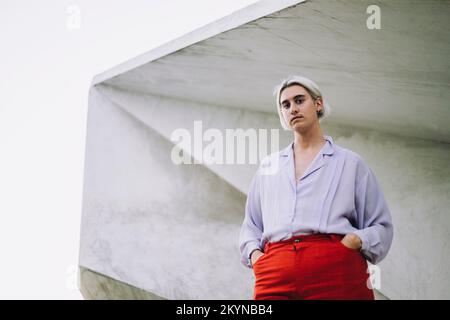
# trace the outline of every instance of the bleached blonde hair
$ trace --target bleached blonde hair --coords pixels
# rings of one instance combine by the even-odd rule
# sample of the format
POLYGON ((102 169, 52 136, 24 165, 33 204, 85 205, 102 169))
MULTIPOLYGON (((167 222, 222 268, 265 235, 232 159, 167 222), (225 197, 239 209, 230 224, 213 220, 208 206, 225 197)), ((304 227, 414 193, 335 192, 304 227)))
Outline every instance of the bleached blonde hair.
POLYGON ((324 98, 317 84, 311 80, 305 77, 301 76, 290 76, 282 81, 281 83, 274 88, 274 95, 276 95, 276 99, 277 109, 280 120, 282 127, 286 130, 293 130, 287 124, 284 118, 281 110, 282 106, 281 105, 280 98, 282 91, 288 87, 295 85, 299 85, 303 87, 311 96, 315 100, 321 97, 323 108, 318 114, 319 123, 331 113, 331 108, 328 102, 324 98))

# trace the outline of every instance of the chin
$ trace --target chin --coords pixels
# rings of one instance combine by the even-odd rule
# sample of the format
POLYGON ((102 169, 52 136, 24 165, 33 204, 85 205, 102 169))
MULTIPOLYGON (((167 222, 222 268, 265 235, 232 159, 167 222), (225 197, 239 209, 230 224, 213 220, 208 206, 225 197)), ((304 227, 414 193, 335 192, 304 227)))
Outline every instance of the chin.
POLYGON ((296 123, 290 127, 292 127, 292 130, 299 132, 303 132, 307 131, 309 127, 304 124, 296 123))

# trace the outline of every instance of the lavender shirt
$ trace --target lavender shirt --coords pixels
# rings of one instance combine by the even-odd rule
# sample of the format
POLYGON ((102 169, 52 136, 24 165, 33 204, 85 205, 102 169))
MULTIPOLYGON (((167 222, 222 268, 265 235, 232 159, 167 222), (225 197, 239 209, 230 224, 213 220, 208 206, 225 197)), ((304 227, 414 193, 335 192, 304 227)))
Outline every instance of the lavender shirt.
POLYGON ((249 255, 255 248, 263 251, 265 243, 285 240, 300 234, 327 233, 343 234, 354 233, 362 239, 361 252, 369 262, 375 264, 381 261, 387 254, 393 240, 393 230, 390 211, 375 175, 358 154, 335 144, 330 136, 324 135, 326 142, 296 184, 295 179, 295 170, 293 154, 293 142, 286 148, 263 159, 251 183, 246 202, 245 215, 239 238, 241 261, 245 266, 252 268, 249 255))

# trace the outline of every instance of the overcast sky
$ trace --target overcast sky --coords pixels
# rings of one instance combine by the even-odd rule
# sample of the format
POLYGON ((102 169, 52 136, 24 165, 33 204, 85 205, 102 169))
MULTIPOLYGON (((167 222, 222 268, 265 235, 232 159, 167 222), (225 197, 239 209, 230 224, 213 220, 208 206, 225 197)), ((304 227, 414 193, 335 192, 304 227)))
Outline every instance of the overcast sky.
POLYGON ((74 285, 78 257, 86 126, 88 88, 93 76, 162 44, 258 1, 252 0, 176 0, 78 1, 50 0, 34 1, 2 0, 0 14, 0 206, 0 299, 82 299, 81 295, 74 285))

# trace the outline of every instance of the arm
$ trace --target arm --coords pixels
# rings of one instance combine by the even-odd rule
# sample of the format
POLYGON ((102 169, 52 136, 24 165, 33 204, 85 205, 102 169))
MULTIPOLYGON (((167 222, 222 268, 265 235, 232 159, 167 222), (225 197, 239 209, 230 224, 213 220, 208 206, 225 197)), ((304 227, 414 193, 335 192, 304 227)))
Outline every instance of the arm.
POLYGON ((370 263, 376 264, 382 260, 387 254, 391 245, 393 237, 393 226, 391 220, 391 214, 379 184, 371 169, 367 167, 367 170, 358 183, 355 192, 355 202, 359 229, 352 232, 358 236, 362 241, 361 251, 370 263))
POLYGON ((260 197, 260 193, 259 170, 258 170, 252 180, 247 197, 245 208, 245 214, 243 224, 242 223, 239 239, 239 245, 242 263, 249 268, 252 268, 251 255, 255 249, 262 251, 260 247, 260 241, 262 236, 263 228, 260 197))

